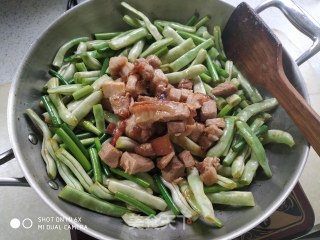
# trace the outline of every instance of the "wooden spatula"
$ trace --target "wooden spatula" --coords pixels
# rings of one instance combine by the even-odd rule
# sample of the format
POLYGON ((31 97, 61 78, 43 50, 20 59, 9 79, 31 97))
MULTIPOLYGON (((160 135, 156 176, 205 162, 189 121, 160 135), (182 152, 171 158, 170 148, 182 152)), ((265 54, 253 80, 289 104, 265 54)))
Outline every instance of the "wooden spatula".
POLYGON ((228 21, 222 35, 224 47, 227 57, 233 61, 238 68, 250 81, 263 87, 276 97, 280 104, 290 116, 307 140, 320 156, 320 117, 307 103, 291 84, 285 75, 282 63, 282 48, 281 44, 277 38, 258 15, 254 11, 250 6, 245 3, 241 3, 234 11, 228 21))

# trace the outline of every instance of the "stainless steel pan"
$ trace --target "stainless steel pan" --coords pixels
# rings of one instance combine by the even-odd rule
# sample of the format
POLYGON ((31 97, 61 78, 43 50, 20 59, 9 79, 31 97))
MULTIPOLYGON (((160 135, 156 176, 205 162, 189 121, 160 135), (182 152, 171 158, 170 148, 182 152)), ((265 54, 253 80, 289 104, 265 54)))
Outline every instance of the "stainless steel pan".
MULTIPOLYGON (((282 108, 278 108, 273 115, 273 119, 270 124, 272 128, 284 129, 292 133, 297 145, 291 149, 285 147, 272 145, 267 147, 267 153, 273 173, 272 179, 264 179, 263 174, 259 175, 249 190, 253 192, 256 202, 256 206, 252 208, 227 208, 217 211, 218 216, 226 223, 222 229, 217 229, 200 221, 186 227, 180 218, 169 227, 159 230, 150 229, 142 230, 129 228, 119 219, 109 217, 91 212, 60 200, 57 196, 59 190, 55 190, 48 184, 50 180, 46 174, 45 167, 40 155, 40 144, 33 145, 28 139, 28 135, 34 131, 24 115, 25 108, 37 109, 42 87, 47 80, 46 73, 54 55, 59 47, 68 40, 81 36, 88 36, 95 32, 116 31, 127 28, 122 21, 123 10, 120 6, 120 2, 115 0, 92 0, 81 4, 63 15, 48 28, 34 43, 22 63, 16 75, 12 85, 8 107, 8 126, 13 149, 28 182, 48 205, 59 215, 69 219, 82 216, 82 224, 89 226, 83 232, 100 239, 113 238, 132 239, 232 239, 248 231, 265 219, 284 201, 295 185, 304 167, 309 148, 307 143, 282 108)), ((196 11, 203 15, 211 16, 210 26, 219 25, 224 26, 234 7, 222 1, 167 0, 157 1, 127 0, 133 5, 144 12, 152 19, 160 18, 184 22, 189 17, 196 11)), ((320 50, 319 44, 320 28, 310 17, 290 1, 268 1, 256 10, 260 11, 272 5, 281 9, 298 28, 309 36, 314 42, 312 48, 298 61, 299 65, 320 50)), ((298 91, 308 100, 308 95, 296 62, 285 51, 283 59, 286 74, 298 91)), ((21 185, 26 185, 23 179, 6 178, 8 179, 0 179, 0 184, 21 185)), ((58 178, 56 182, 60 188, 64 185, 58 178)), ((262 90, 265 96, 270 95, 262 90)), ((75 221, 70 224, 79 225, 75 221)))

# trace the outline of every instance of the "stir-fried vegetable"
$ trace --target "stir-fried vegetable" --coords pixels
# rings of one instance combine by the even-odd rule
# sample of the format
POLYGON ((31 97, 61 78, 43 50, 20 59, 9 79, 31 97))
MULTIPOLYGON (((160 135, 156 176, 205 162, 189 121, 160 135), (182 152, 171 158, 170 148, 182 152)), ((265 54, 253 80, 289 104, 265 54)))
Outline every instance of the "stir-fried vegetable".
POLYGON ((102 214, 120 217, 131 227, 161 227, 169 223, 181 213, 190 222, 201 216, 206 222, 220 228, 225 224, 215 215, 214 204, 255 207, 254 197, 249 188, 260 166, 266 176, 272 177, 264 145, 270 143, 281 143, 292 147, 294 143, 293 137, 283 130, 269 129, 266 122, 271 116, 268 112, 277 107, 278 101, 274 98, 264 100, 259 92, 238 70, 234 64, 224 53, 220 27, 215 25, 212 32, 206 25, 210 20, 208 16, 193 15, 186 23, 163 20, 152 21, 143 13, 123 1, 122 6, 129 12, 122 18, 131 29, 121 32, 93 33, 94 39, 82 37, 68 41, 58 51, 48 72, 51 77, 44 87, 40 103, 45 122, 30 108, 25 112, 43 134, 41 152, 49 179, 55 179, 58 173, 66 185, 58 194, 61 199, 102 214), (247 191, 240 191, 246 185, 247 191))

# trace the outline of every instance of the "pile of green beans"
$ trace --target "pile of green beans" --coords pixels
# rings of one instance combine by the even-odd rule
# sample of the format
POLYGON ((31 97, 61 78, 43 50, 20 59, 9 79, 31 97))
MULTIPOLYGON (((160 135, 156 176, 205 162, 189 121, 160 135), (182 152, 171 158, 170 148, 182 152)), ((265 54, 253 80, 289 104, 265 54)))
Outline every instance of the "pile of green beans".
MULTIPOLYGON (((208 15, 201 18, 196 14, 184 23, 161 20, 152 21, 143 13, 123 1, 121 5, 132 14, 123 16, 123 21, 131 27, 125 32, 106 32, 93 34, 93 39, 85 36, 70 40, 59 49, 48 72, 51 77, 43 89, 40 105, 43 111, 44 121, 31 109, 27 109, 26 113, 41 130, 44 135, 41 154, 44 160, 49 178, 55 179, 58 173, 66 185, 58 195, 61 199, 102 214, 119 217, 123 217, 124 221, 131 226, 143 227, 147 224, 154 227, 162 226, 169 223, 165 221, 154 221, 164 215, 173 215, 170 220, 181 214, 193 221, 202 216, 205 221, 221 228, 224 224, 214 213, 213 204, 223 204, 237 206, 255 206, 253 193, 239 190, 252 183, 259 167, 267 177, 272 177, 272 170, 269 165, 264 145, 272 142, 285 144, 291 147, 295 144, 291 135, 281 130, 269 129, 267 122, 271 115, 266 113, 276 108, 278 104, 275 98, 264 99, 255 87, 249 83, 225 55, 221 38, 221 28, 215 25, 212 30, 205 24, 210 21, 208 15), (116 80, 110 77, 109 66, 110 58, 116 56, 126 56, 131 63, 138 58, 145 58, 153 54, 159 57, 162 63, 161 68, 170 84, 177 84, 183 79, 193 80, 193 92, 207 95, 216 101, 218 109, 218 117, 224 118, 225 124, 222 137, 206 152, 196 143, 186 136, 170 136, 170 141, 180 148, 190 151, 197 161, 201 161, 206 157, 219 157, 221 165, 217 170, 217 182, 211 186, 204 186, 199 173, 195 167, 187 168, 187 177, 178 184, 168 182, 161 178, 156 170, 152 177, 149 173, 131 175, 119 168, 111 168, 98 157, 104 143, 111 142, 112 137, 106 133, 106 128, 117 124, 120 118, 116 114, 104 110, 102 101, 103 97, 101 88, 104 82, 116 80), (212 89, 222 82, 228 82, 236 86, 238 91, 227 98, 212 95, 212 89), (146 218, 130 212, 135 211, 154 218, 146 218), (122 206, 109 202, 116 200, 122 202, 122 206), (143 223, 137 224, 134 220, 143 219, 143 223)), ((121 136, 114 145, 120 150, 132 152, 138 143, 125 136, 121 136)))

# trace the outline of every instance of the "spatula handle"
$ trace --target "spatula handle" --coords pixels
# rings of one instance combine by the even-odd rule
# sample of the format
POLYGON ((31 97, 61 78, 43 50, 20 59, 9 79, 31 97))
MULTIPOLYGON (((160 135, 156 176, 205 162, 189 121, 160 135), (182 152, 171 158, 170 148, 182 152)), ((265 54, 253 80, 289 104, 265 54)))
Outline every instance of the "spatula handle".
POLYGON ((282 67, 278 71, 278 79, 275 79, 273 88, 271 92, 276 97, 280 104, 286 111, 290 116, 296 125, 307 140, 317 153, 320 157, 320 117, 310 106, 291 84, 287 78, 282 67))

